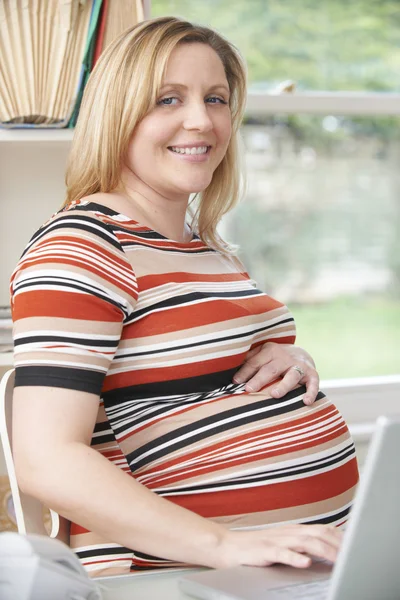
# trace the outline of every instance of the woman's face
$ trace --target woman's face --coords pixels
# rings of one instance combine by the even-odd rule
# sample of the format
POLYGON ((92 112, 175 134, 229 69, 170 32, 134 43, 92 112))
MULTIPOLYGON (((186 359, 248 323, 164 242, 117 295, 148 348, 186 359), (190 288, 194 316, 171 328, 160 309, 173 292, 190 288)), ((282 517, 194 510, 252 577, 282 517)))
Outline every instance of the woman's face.
POLYGON ((141 181, 163 196, 169 198, 187 198, 190 193, 203 191, 210 183, 214 172, 226 153, 231 134, 231 114, 229 106, 229 87, 222 62, 214 50, 206 44, 196 43, 178 45, 171 54, 156 106, 141 121, 136 128, 129 147, 128 156, 128 166, 141 181))

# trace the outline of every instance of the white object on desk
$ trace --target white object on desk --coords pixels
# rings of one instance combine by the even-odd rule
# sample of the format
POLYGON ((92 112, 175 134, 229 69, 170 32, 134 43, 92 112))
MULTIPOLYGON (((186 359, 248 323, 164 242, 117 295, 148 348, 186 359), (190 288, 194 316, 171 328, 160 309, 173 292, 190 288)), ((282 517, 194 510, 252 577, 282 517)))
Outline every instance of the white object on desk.
POLYGON ((96 583, 90 579, 81 565, 77 556, 61 541, 44 536, 34 535, 25 536, 10 532, 0 533, 0 600, 101 600, 101 593, 96 583))

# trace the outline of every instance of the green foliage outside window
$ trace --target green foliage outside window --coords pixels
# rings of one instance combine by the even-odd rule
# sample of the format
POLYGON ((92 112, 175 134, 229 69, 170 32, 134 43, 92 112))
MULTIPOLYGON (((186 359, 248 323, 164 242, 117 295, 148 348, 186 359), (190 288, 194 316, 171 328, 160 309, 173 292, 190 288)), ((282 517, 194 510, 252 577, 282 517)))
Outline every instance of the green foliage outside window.
POLYGON ((246 58, 249 72, 249 81, 256 89, 269 89, 283 80, 291 79, 296 81, 299 89, 318 90, 349 90, 400 91, 400 2, 396 0, 182 0, 152 0, 152 16, 174 15, 213 27, 235 44, 246 58))

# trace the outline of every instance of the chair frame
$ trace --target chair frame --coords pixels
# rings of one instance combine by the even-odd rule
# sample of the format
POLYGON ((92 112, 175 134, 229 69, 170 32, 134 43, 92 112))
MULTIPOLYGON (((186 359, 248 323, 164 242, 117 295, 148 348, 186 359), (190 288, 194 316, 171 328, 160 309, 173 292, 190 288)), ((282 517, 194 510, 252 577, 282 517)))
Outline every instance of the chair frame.
MULTIPOLYGON (((23 492, 19 487, 16 474, 12 450, 12 413, 13 407, 12 403, 15 378, 15 372, 13 368, 4 374, 0 383, 0 434, 4 455, 6 468, 9 480, 16 518, 17 527, 20 534, 34 534, 49 535, 45 527, 43 520, 43 505, 39 500, 23 492)), ((50 509, 51 519, 51 527, 50 538, 56 538, 65 539, 65 531, 61 532, 59 515, 50 509)))

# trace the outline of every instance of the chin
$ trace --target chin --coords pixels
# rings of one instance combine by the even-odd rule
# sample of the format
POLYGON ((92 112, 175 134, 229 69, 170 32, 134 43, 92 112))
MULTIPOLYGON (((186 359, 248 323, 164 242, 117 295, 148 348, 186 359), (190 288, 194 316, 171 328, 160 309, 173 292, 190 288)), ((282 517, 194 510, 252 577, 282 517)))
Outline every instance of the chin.
POLYGON ((192 182, 192 184, 185 186, 181 186, 185 188, 185 192, 190 194, 199 193, 203 192, 210 184, 212 180, 212 177, 205 180, 204 180, 196 182, 192 182))

